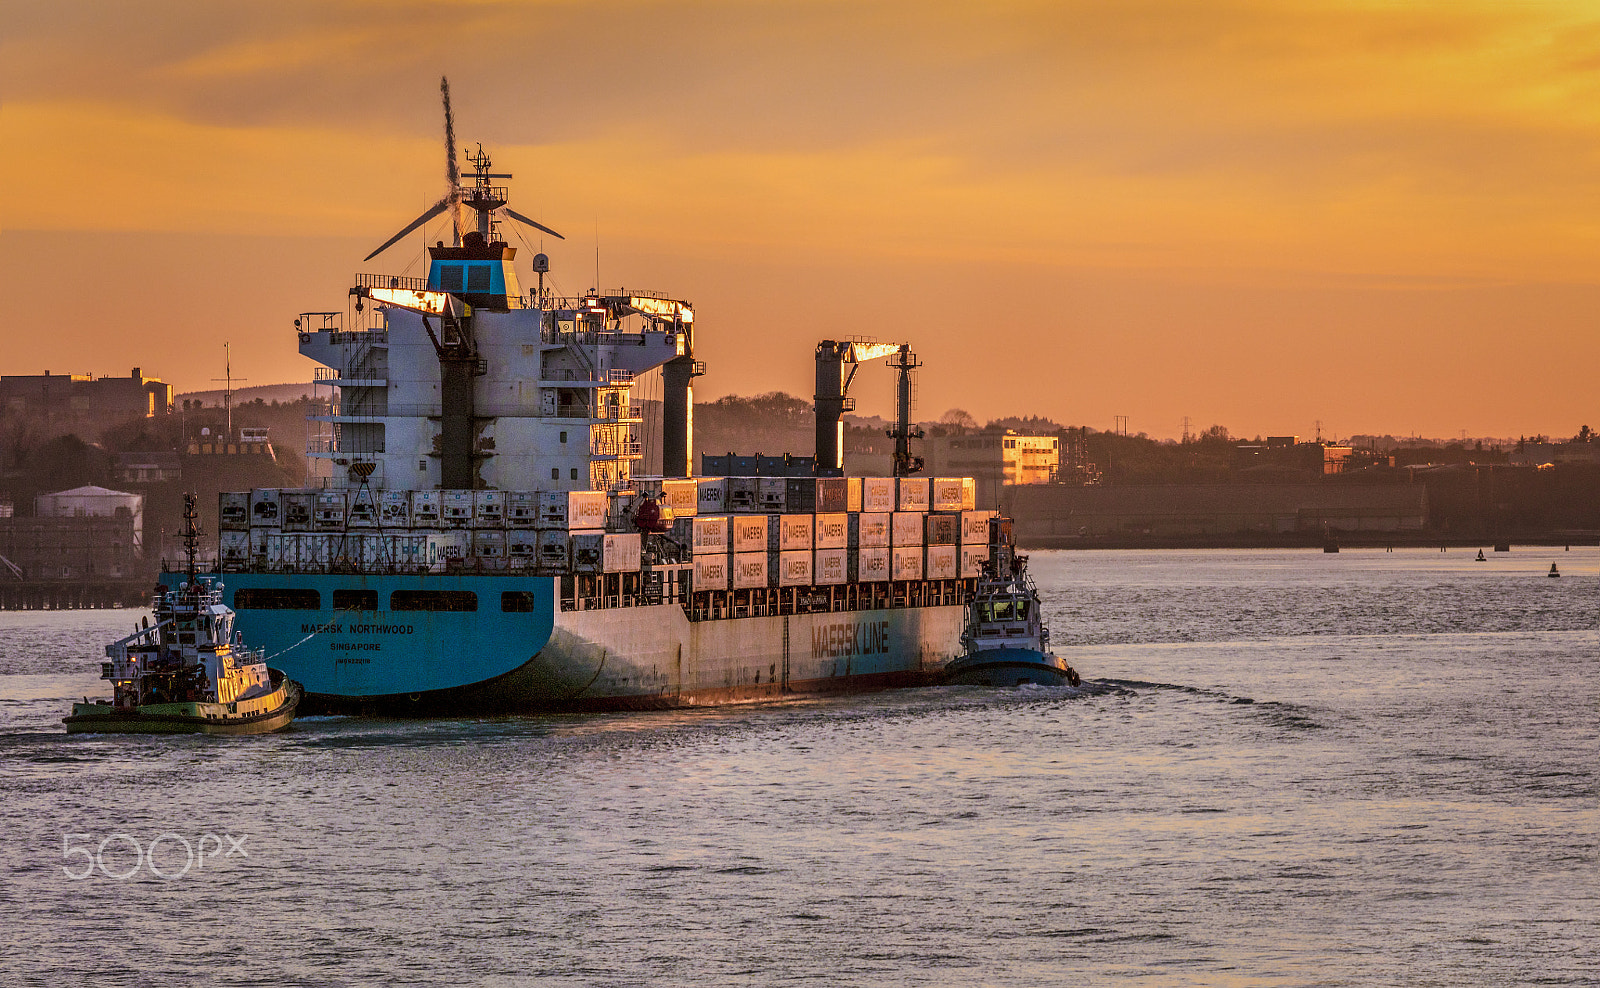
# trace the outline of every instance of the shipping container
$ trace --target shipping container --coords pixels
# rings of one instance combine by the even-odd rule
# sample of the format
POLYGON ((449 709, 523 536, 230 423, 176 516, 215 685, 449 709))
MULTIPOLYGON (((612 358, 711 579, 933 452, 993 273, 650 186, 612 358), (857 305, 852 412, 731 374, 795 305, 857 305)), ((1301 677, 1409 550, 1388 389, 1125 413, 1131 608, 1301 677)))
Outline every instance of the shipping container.
POLYGON ((927 547, 925 560, 925 578, 931 580, 941 580, 956 579, 959 573, 958 558, 959 548, 953 544, 931 545, 927 547))
POLYGON ((267 551, 267 543, 269 536, 281 534, 281 530, 256 527, 249 531, 250 554, 254 562, 264 561, 267 551))
POLYGON ((804 550, 809 553, 814 547, 813 530, 814 514, 783 514, 778 517, 779 538, 776 548, 781 551, 791 551, 804 550))
POLYGON ((778 585, 784 587, 813 585, 812 573, 813 553, 810 549, 799 550, 779 551, 778 556, 779 576, 778 585))
POLYGON ((791 514, 812 513, 817 510, 818 496, 818 480, 813 477, 791 477, 785 479, 785 505, 783 510, 791 514))
POLYGON ((570 550, 569 537, 565 531, 544 530, 537 532, 537 546, 536 565, 541 573, 564 573, 568 571, 570 550))
POLYGON ((758 509, 758 477, 727 477, 726 482, 727 510, 731 513, 755 513, 758 509))
POLYGON ((410 495, 408 491, 384 490, 379 494, 379 525, 385 528, 410 528, 410 495))
POLYGON ((961 533, 960 542, 964 545, 987 544, 989 537, 989 519, 994 515, 994 511, 963 511, 961 515, 961 533))
POLYGON ((836 477, 838 478, 817 478, 815 482, 816 500, 815 511, 821 513, 848 512, 848 488, 850 478, 836 477))
POLYGON ((435 528, 440 525, 442 500, 440 491, 432 490, 412 491, 410 504, 412 527, 420 529, 427 528, 435 528))
POLYGON ((312 528, 314 509, 314 496, 311 492, 285 491, 279 493, 283 516, 282 528, 286 532, 309 532, 312 528))
POLYGON ((267 539, 266 565, 272 570, 294 570, 298 563, 298 536, 293 534, 269 533, 267 539))
POLYGON ((923 549, 920 545, 891 548, 891 577, 897 581, 913 581, 923 579, 923 549))
POLYGON ((734 589, 765 589, 768 585, 768 555, 763 545, 762 551, 756 552, 733 553, 730 557, 732 561, 732 584, 734 589))
POLYGON ((862 498, 861 511, 874 513, 889 512, 896 510, 895 478, 860 477, 862 488, 862 498))
POLYGON ((857 477, 846 478, 846 504, 844 510, 851 512, 859 512, 863 510, 863 478, 857 477))
POLYGON ((961 517, 959 513, 931 513, 926 516, 925 533, 925 544, 932 546, 947 546, 959 544, 961 517))
POLYGON ((727 554, 730 550, 730 517, 725 515, 710 516, 699 515, 675 521, 674 532, 679 541, 697 555, 716 553, 727 554))
POLYGON ((364 486, 350 493, 348 500, 348 527, 352 528, 369 529, 378 527, 379 520, 378 499, 376 493, 370 488, 364 486))
POLYGON ((244 531, 250 527, 250 492, 221 492, 219 496, 219 529, 225 531, 244 531))
POLYGON ((675 517, 686 517, 696 515, 699 509, 699 496, 698 483, 691 479, 669 479, 662 482, 662 496, 667 506, 671 508, 675 517))
POLYGON ((511 528, 524 529, 535 529, 537 525, 539 510, 539 493, 534 491, 507 492, 505 508, 507 526, 511 528))
POLYGON ((757 477, 757 510, 768 514, 781 513, 787 511, 787 477, 757 477))
POLYGON ((848 559, 850 550, 842 548, 820 548, 815 551, 813 574, 814 584, 819 585, 842 585, 848 582, 849 576, 848 559))
POLYGON ((729 510, 727 506, 727 478, 700 478, 695 481, 697 490, 697 514, 722 514, 729 510))
POLYGON ((692 589, 696 591, 725 591, 729 589, 729 568, 731 556, 727 554, 702 554, 694 557, 693 566, 692 589))
POLYGON ((765 553, 768 547, 768 515, 730 515, 731 541, 731 548, 734 553, 759 552, 765 553))
POLYGON ((321 571, 328 567, 332 558, 332 547, 328 536, 317 534, 301 534, 297 536, 298 544, 297 551, 300 570, 321 571))
POLYGON ((972 478, 934 478, 931 484, 931 497, 930 510, 941 511, 953 511, 974 510, 975 486, 972 478))
POLYGON ((494 490, 479 490, 474 492, 473 513, 473 527, 484 529, 504 528, 505 523, 506 495, 504 491, 494 490))
POLYGON ((539 533, 533 529, 525 528, 513 528, 506 531, 506 554, 508 559, 532 559, 537 556, 539 540, 539 533))
POLYGON ((264 527, 270 529, 281 529, 282 517, 279 489, 255 489, 250 492, 250 523, 252 527, 264 527))
POLYGON ((442 490, 441 495, 441 526, 446 527, 469 527, 473 516, 473 490, 442 490))
POLYGON ((442 571, 452 564, 459 564, 466 558, 469 546, 469 531, 454 531, 432 532, 425 534, 427 552, 427 566, 436 571, 442 571))
POLYGON ((891 546, 896 547, 922 546, 924 542, 925 515, 919 512, 895 512, 891 517, 891 546))
MULTIPOLYGON (((243 569, 249 561, 249 530, 224 530, 220 534, 219 558, 224 571, 237 571, 243 569)), ((240 511, 241 517, 247 518, 248 495, 243 495, 243 502, 245 509, 240 511)))
POLYGON ((315 494, 313 526, 316 531, 342 531, 346 526, 348 502, 346 491, 321 491, 315 494))
POLYGON ((504 559, 507 553, 506 534, 504 530, 490 529, 478 529, 473 532, 473 554, 479 558, 490 559, 504 559))
POLYGON ((886 512, 863 512, 857 515, 857 547, 862 548, 888 548, 891 543, 891 514, 886 512))
POLYGON ((600 574, 603 560, 605 533, 596 531, 580 531, 570 535, 570 551, 571 567, 574 573, 600 574))
POLYGON ((989 547, 985 544, 967 544, 960 547, 961 558, 960 569, 960 577, 964 579, 976 578, 983 575, 983 570, 989 558, 989 547))
POLYGON ((602 491, 560 491, 539 493, 539 516, 537 525, 541 529, 554 529, 580 531, 604 529, 609 506, 607 495, 602 491))
POLYGON ((843 549, 849 546, 850 516, 842 511, 836 513, 816 514, 814 522, 814 544, 816 549, 843 549))
POLYGON ((903 512, 926 512, 929 507, 929 479, 924 477, 896 477, 896 510, 903 512))
POLYGON ((642 541, 640 533, 608 533, 603 536, 602 557, 602 568, 604 573, 638 573, 642 565, 642 541))
POLYGON ((890 580, 891 570, 891 549, 887 547, 863 547, 855 551, 857 559, 857 568, 856 579, 860 582, 886 582, 890 580))

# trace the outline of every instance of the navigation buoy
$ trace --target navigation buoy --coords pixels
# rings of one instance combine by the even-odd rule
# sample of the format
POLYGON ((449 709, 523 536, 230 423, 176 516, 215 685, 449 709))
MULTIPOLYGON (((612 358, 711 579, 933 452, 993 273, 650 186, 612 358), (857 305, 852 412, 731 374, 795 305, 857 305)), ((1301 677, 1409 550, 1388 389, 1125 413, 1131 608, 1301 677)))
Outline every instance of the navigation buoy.
POLYGON ((1487 560, 1481 548, 1476 555, 1476 561, 1482 562, 1487 560))
POLYGON ((1561 575, 1555 563, 1552 563, 1550 570, 1547 576, 1551 578, 1559 578, 1561 575))

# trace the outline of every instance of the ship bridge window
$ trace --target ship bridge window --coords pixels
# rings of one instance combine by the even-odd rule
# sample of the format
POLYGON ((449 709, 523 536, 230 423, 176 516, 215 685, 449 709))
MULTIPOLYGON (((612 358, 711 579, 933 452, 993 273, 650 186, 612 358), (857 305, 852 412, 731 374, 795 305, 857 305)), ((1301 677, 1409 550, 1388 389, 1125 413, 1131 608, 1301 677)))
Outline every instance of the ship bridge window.
POLYGON ((1008 600, 1006 601, 999 601, 994 604, 994 620, 1001 621, 1007 621, 1012 620, 1012 602, 1008 600))
POLYGON ((439 265, 439 289, 445 291, 463 291, 463 266, 458 264, 439 265))
POLYGON ((321 610, 320 591, 312 589, 250 588, 234 591, 232 607, 237 610, 268 609, 321 610))
POLYGON ((334 610, 365 610, 376 611, 378 607, 378 592, 374 590, 350 589, 337 589, 333 591, 332 601, 334 610))
POLYGON ((491 278, 490 266, 483 264, 469 266, 467 270, 467 287, 469 291, 479 291, 486 292, 490 290, 491 278))
POLYGON ((530 613, 535 611, 536 597, 534 593, 529 591, 506 591, 501 593, 501 608, 502 612, 530 613))
POLYGON ((441 591, 397 590, 391 594, 390 609, 394 611, 428 611, 473 612, 478 610, 477 594, 471 591, 441 591))

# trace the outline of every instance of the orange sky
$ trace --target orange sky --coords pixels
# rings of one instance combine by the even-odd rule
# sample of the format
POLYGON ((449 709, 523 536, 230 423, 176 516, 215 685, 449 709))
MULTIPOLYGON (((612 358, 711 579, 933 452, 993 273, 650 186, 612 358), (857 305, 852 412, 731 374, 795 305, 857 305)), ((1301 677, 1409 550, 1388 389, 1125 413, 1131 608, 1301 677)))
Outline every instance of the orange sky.
MULTIPOLYGON (((1600 6, 1591 3, 1110 0, 1103 2, 405 2, 326 0, 247 4, 62 2, 8 6, 0 46, 0 287, 8 300, 3 372, 124 374, 135 364, 188 390, 209 387, 230 341, 235 372, 258 384, 310 377, 291 335, 296 312, 344 307, 351 273, 418 265, 414 240, 365 265, 359 260, 444 190, 438 76, 451 77, 460 143, 483 142, 512 181, 513 206, 568 235, 547 243, 558 287, 577 292, 593 284, 597 232, 603 287, 660 288, 697 304, 703 397, 778 389, 809 396, 815 340, 852 334, 911 341, 928 366, 919 379, 919 413, 1043 414, 1064 422, 1177 436, 1184 418, 1248 435, 1385 432, 1439 436, 1569 433, 1600 420, 1591 404, 1600 302, 1600 6)), ((892 384, 878 368, 857 378, 861 411, 887 413, 892 384)))

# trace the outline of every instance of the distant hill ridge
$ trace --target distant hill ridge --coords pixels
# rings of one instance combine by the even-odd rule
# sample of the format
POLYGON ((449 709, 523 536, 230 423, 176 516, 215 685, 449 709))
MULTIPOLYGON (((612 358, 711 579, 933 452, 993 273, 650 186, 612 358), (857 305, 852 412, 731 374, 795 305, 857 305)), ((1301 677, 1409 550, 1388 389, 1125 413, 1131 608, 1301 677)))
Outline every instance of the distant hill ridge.
MULTIPOLYGON (((313 389, 311 384, 288 383, 234 388, 232 402, 236 405, 261 399, 265 403, 277 402, 281 403, 290 402, 312 395, 313 389)), ((175 394, 174 401, 180 405, 183 400, 199 401, 204 405, 219 405, 223 403, 224 389, 175 394)))

